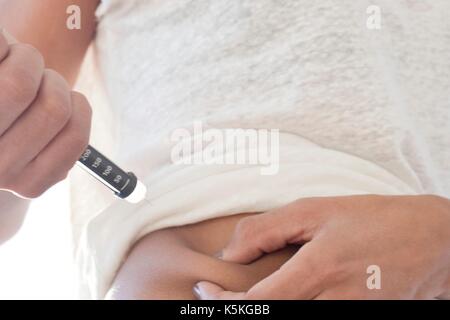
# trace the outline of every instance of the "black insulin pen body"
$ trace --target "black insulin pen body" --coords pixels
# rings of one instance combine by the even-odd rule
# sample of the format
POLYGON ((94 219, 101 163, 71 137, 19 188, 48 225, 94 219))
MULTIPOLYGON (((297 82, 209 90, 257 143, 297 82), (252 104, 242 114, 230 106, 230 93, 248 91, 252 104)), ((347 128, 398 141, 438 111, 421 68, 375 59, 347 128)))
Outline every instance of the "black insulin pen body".
POLYGON ((128 198, 135 190, 138 183, 137 177, 131 172, 126 172, 119 167, 93 147, 89 145, 84 152, 78 161, 78 163, 82 165, 85 170, 113 191, 115 195, 123 199, 128 198))

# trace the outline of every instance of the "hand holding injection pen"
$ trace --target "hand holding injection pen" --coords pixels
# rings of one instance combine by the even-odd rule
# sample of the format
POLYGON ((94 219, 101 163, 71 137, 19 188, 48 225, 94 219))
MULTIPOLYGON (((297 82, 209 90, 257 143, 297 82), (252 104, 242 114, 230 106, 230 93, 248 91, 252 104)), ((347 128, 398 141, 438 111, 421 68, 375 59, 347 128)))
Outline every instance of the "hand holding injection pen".
POLYGON ((11 191, 23 197, 30 198, 35 198, 39 196, 52 186, 66 177, 68 172, 74 165, 88 145, 91 120, 91 108, 84 96, 71 90, 65 79, 59 73, 45 68, 43 56, 34 48, 29 45, 15 42, 11 37, 7 37, 0 33, 0 189, 11 191))
POLYGON ((66 177, 68 172, 77 161, 90 173, 110 188, 118 196, 131 202, 139 202, 145 195, 145 188, 132 173, 126 173, 92 147, 88 146, 91 122, 91 109, 89 103, 83 95, 72 91, 63 77, 55 71, 45 68, 43 57, 37 50, 26 44, 19 43, 4 31, 0 29, 0 178, 0 190, 8 190, 26 198, 36 198, 52 186, 66 177))

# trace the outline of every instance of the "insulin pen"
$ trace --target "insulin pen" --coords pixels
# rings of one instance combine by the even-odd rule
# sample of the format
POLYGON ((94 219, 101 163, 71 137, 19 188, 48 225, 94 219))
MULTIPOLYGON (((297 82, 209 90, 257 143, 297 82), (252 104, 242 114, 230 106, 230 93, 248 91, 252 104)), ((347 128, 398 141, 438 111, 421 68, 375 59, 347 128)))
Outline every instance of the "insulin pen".
POLYGON ((145 199, 147 190, 144 184, 138 180, 136 176, 131 172, 126 172, 119 167, 93 147, 89 145, 80 158, 77 163, 90 174, 114 192, 115 195, 120 198, 126 200, 131 203, 138 203, 145 199))

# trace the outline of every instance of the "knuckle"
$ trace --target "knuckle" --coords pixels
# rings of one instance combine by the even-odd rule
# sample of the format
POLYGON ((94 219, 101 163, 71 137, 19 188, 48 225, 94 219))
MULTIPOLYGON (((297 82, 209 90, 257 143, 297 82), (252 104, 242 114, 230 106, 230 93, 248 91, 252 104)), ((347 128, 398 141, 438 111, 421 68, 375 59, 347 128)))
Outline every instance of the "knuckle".
POLYGON ((321 281, 329 283, 334 282, 339 282, 345 279, 351 269, 350 266, 348 266, 339 259, 332 256, 326 259, 320 259, 320 261, 315 261, 312 266, 314 269, 312 270, 318 270, 318 277, 321 281))
POLYGON ((24 107, 29 105, 34 99, 36 95, 39 84, 36 82, 35 78, 30 75, 28 70, 22 68, 18 68, 8 77, 4 77, 0 78, 0 86, 2 89, 1 96, 1 100, 6 102, 6 104, 13 108, 24 107))
POLYGON ((334 265, 331 263, 324 262, 319 270, 318 274, 321 281, 324 281, 328 279, 335 279, 335 275, 338 274, 338 268, 334 265))
MULTIPOLYGON (((41 77, 37 75, 38 71, 40 75, 40 68, 29 68, 29 64, 18 64, 16 63, 11 70, 7 77, 2 77, 1 82, 2 91, 5 99, 7 100, 8 104, 17 105, 21 106, 30 104, 34 99, 37 93, 41 81, 41 77)), ((33 65, 40 66, 44 66, 44 60, 40 52, 32 46, 27 44, 15 44, 10 47, 10 55, 19 54, 24 57, 27 61, 33 61, 33 65)))
POLYGON ((66 123, 70 119, 71 115, 71 111, 68 103, 60 96, 56 95, 49 97, 44 106, 44 110, 47 116, 52 122, 60 124, 61 123, 66 123))
POLYGON ((71 91, 72 100, 74 101, 74 104, 79 105, 77 104, 84 105, 89 105, 89 103, 86 97, 82 93, 75 91, 71 91))
POLYGON ((323 209, 324 205, 324 200, 316 198, 301 198, 292 203, 288 205, 289 211, 292 215, 291 216, 297 220, 297 219, 303 222, 307 219, 313 216, 315 217, 319 214, 326 210, 318 210, 319 206, 323 209))
POLYGON ((73 150, 80 154, 85 150, 89 143, 89 136, 86 132, 82 132, 74 130, 71 134, 70 139, 70 145, 72 149, 73 150))
POLYGON ((246 217, 242 219, 237 223, 236 228, 236 235, 240 238, 245 240, 246 239, 250 240, 254 235, 255 234, 254 230, 255 226, 255 220, 253 216, 249 217, 246 217))
POLYGON ((308 234, 312 234, 318 229, 322 227, 324 222, 329 219, 336 215, 339 211, 337 202, 330 198, 318 198, 306 198, 300 199, 293 203, 290 211, 293 224, 297 224, 303 226, 304 230, 308 230, 308 234))
POLYGON ((87 104, 83 104, 81 108, 82 109, 83 117, 88 124, 90 124, 92 119, 92 109, 89 103, 85 103, 87 104))
POLYGON ((74 110, 77 110, 80 114, 80 118, 84 121, 90 124, 92 119, 92 109, 87 99, 83 94, 73 91, 71 93, 72 102, 74 110))
POLYGON ((42 55, 38 49, 33 46, 29 44, 24 43, 20 43, 18 44, 14 44, 16 47, 24 52, 26 57, 29 59, 27 60, 32 60, 37 62, 42 65, 44 65, 44 59, 42 55))
POLYGON ((65 88, 57 87, 57 84, 64 81, 60 75, 55 72, 51 71, 46 71, 45 77, 47 81, 51 82, 51 84, 46 85, 41 95, 43 106, 43 110, 48 118, 53 121, 57 123, 63 123, 67 122, 70 118, 72 114, 72 109, 70 101, 68 94, 68 90, 65 90, 65 88))

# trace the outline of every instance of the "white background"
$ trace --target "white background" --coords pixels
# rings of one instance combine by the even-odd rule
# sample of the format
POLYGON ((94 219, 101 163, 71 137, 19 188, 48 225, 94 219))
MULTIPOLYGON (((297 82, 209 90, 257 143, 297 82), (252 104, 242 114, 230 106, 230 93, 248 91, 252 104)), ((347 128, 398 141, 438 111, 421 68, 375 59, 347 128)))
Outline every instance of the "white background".
POLYGON ((76 298, 76 271, 72 260, 71 237, 68 204, 68 182, 62 182, 48 191, 40 198, 33 201, 21 230, 13 239, 0 246, 0 299, 71 299, 76 298))

